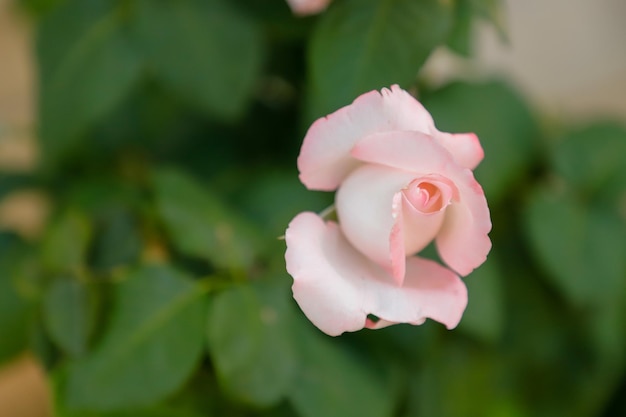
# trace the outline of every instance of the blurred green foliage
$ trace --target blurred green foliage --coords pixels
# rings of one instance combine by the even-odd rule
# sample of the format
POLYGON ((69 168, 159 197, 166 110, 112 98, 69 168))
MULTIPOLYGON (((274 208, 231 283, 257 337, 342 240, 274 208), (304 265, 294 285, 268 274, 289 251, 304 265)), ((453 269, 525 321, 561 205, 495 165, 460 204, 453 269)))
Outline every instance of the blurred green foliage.
POLYGON ((37 58, 39 78, 39 136, 43 159, 39 170, 29 175, 0 173, 0 199, 16 190, 34 187, 51 198, 54 209, 40 238, 33 240, 0 230, 0 362, 6 362, 27 348, 36 353, 49 372, 58 417, 196 417, 200 416, 425 417, 622 416, 626 408, 626 128, 615 121, 546 129, 516 90, 504 81, 456 82, 434 89, 418 78, 418 71, 434 48, 445 45, 461 55, 471 55, 472 26, 477 19, 485 19, 503 31, 498 0, 337 0, 320 16, 296 19, 282 0, 20 0, 37 22, 37 58), (420 97, 443 131, 478 133, 487 156, 476 172, 492 206, 494 249, 486 263, 467 278, 470 303, 458 330, 449 332, 433 322, 417 327, 401 325, 329 339, 308 323, 291 298, 283 259, 284 243, 278 239, 293 216, 302 210, 321 211, 333 201, 330 195, 306 191, 297 180, 295 161, 308 122, 352 101, 358 94, 397 83, 408 89, 420 83, 420 97))

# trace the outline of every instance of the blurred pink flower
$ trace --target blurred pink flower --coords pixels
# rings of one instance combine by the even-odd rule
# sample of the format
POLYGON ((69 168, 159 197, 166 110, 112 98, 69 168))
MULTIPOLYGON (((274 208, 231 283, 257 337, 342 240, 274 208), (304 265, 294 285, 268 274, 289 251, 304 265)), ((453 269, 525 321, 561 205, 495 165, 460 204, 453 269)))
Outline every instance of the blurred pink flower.
POLYGON ((483 158, 483 150, 475 134, 451 134, 438 131, 430 115, 421 104, 405 91, 395 85, 388 89, 369 92, 357 98, 352 104, 316 121, 307 132, 298 160, 300 179, 309 190, 336 191, 335 204, 339 222, 326 221, 312 212, 301 213, 292 220, 285 235, 287 245, 286 260, 287 269, 294 279, 293 290, 294 297, 305 314, 316 326, 330 336, 364 328, 378 328, 397 323, 421 324, 428 318, 441 322, 448 328, 454 328, 459 322, 467 303, 467 290, 459 276, 465 276, 484 262, 491 247, 488 233, 491 229, 489 210, 482 188, 475 180, 472 171, 483 158), (415 256, 433 240, 446 267, 436 262, 415 256), (370 320, 370 313, 380 320, 370 320))
POLYGON ((287 0, 287 2, 291 8, 293 13, 301 16, 310 15, 316 14, 321 12, 327 8, 331 0, 287 0))

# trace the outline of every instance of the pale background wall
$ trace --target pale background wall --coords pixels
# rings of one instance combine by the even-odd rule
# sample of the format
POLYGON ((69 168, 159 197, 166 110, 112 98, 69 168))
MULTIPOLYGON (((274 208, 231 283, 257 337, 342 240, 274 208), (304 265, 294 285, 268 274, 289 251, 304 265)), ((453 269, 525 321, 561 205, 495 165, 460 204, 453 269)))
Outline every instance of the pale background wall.
MULTIPOLYGON (((486 74, 503 74, 514 82, 539 109, 553 115, 574 120, 588 119, 600 116, 612 116, 626 121, 626 0, 507 0, 505 13, 509 34, 509 44, 503 44, 492 29, 483 26, 479 31, 476 58, 469 62, 461 62, 443 51, 437 51, 426 71, 435 79, 443 80, 461 73, 466 76, 483 78, 486 74)), ((34 79, 31 51, 32 33, 27 22, 12 11, 12 0, 0 0, 0 164, 16 170, 30 169, 37 158, 32 134, 34 115, 34 79)), ((0 371, 0 417, 46 417, 47 395, 41 373, 27 356, 0 371)), ((0 204, 0 227, 26 227, 42 215, 40 210, 14 209, 15 200, 0 204)))
POLYGON ((509 47, 498 43, 492 33, 482 33, 478 58, 489 70, 501 70, 511 75, 533 100, 549 110, 574 116, 591 116, 611 114, 626 119, 626 0, 509 0, 507 3, 511 43, 509 47))
POLYGON ((626 120, 626 0, 505 0, 504 18, 507 23, 508 43, 502 42, 494 29, 487 25, 479 25, 475 47, 476 57, 469 62, 460 60, 443 51, 438 51, 428 65, 427 71, 433 78, 441 81, 458 76, 477 78, 495 74, 504 75, 520 88, 531 102, 541 110, 555 116, 578 120, 594 118, 600 116, 611 116, 626 120))

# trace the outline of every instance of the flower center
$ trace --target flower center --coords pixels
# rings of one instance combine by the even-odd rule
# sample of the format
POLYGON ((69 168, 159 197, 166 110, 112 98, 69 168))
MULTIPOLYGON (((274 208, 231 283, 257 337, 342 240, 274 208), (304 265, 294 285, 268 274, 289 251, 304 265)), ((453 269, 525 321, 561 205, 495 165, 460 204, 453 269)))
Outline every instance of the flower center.
POLYGON ((429 214, 436 213, 444 209, 450 202, 451 194, 447 188, 444 192, 437 185, 432 182, 426 181, 422 179, 415 179, 406 188, 402 190, 403 194, 410 205, 419 212, 425 214, 429 214))

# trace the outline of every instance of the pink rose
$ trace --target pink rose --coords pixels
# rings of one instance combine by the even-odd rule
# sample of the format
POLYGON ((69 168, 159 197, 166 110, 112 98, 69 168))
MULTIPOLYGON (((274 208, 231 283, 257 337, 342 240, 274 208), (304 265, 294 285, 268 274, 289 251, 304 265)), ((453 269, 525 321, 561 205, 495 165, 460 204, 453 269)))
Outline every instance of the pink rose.
POLYGON ((286 258, 287 270, 294 279, 293 290, 294 297, 305 314, 316 326, 330 336, 364 328, 379 328, 398 323, 422 324, 428 318, 441 322, 450 330, 458 324, 467 303, 467 290, 459 275, 465 276, 484 262, 491 247, 488 233, 491 229, 489 209, 482 189, 471 172, 484 157, 482 148, 475 134, 451 134, 438 131, 430 115, 421 104, 395 84, 390 90, 373 91, 360 96, 350 105, 314 122, 306 134, 298 160, 300 179, 309 190, 336 191, 335 205, 339 223, 328 221, 311 212, 300 213, 290 223, 285 236, 287 245, 286 258), (433 240, 441 258, 448 268, 436 262, 415 256, 433 240), (368 318, 369 313, 376 316, 378 321, 368 318))
POLYGON ((287 0, 287 2, 294 14, 301 15, 299 16, 311 15, 319 13, 326 9, 331 0, 287 0))

